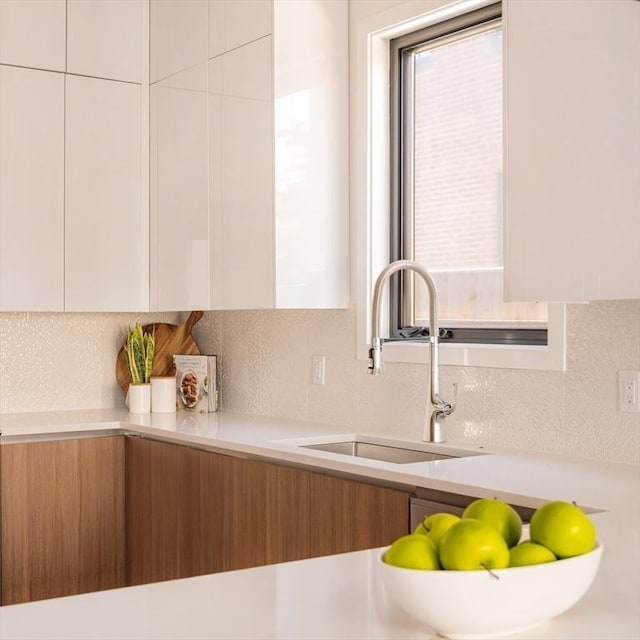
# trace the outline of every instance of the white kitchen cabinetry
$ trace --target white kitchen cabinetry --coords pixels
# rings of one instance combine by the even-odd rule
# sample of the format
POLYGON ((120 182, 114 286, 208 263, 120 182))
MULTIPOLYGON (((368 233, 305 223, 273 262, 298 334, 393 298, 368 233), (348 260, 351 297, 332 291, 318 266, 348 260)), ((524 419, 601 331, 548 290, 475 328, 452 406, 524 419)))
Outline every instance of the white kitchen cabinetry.
POLYGON ((505 18, 506 128, 506 223, 505 290, 508 301, 535 300, 557 301, 640 298, 640 3, 630 0, 577 0, 569 3, 550 0, 508 0, 504 5, 505 18))
POLYGON ((348 151, 347 2, 314 0, 291 2, 273 1, 273 33, 212 59, 209 68, 210 117, 211 231, 210 249, 212 257, 211 298, 213 309, 267 308, 320 308, 345 307, 348 300, 348 151))
POLYGON ((211 179, 210 197, 211 305, 217 309, 273 308, 275 303, 274 290, 274 270, 273 115, 271 59, 272 37, 268 36, 212 59, 209 64, 210 175, 211 179))
POLYGON ((240 3, 235 0, 209 0, 209 57, 215 56, 268 35, 272 34, 272 3, 268 0, 244 0, 240 3))
POLYGON ((291 2, 276 0, 274 4, 274 45, 275 207, 275 295, 277 308, 339 308, 348 306, 349 183, 348 42, 348 2, 332 0, 311 0, 307 2, 291 2))
POLYGON ((153 79, 191 62, 192 66, 151 84, 151 309, 185 309, 342 308, 348 304, 348 6, 345 0, 313 0, 262 2, 208 1, 208 35, 210 59, 198 59, 201 35, 196 17, 203 9, 199 2, 151 3, 151 60, 158 63, 153 79), (166 39, 172 39, 173 54, 155 50, 166 39))
POLYGON ((209 309, 209 237, 207 146, 207 66, 204 62, 152 85, 150 97, 151 152, 150 229, 150 308, 161 310, 209 309))
POLYGON ((65 183, 65 309, 71 311, 139 311, 148 308, 148 213, 142 197, 142 165, 146 158, 142 155, 141 130, 141 85, 68 75, 66 80, 65 183))
POLYGON ((143 56, 143 19, 148 17, 143 0, 67 0, 67 72, 75 74, 141 83, 143 76, 143 60, 146 65, 146 56, 143 56))
POLYGON ((206 61, 208 57, 208 39, 209 33, 208 10, 208 0, 150 0, 150 78, 152 83, 182 71, 192 66, 206 61))
POLYGON ((48 70, 65 71, 66 0, 0 0, 0 63, 48 70))
POLYGON ((57 73, 0 65, 0 311, 62 311, 64 306, 64 75, 57 73))
POLYGON ((0 311, 143 311, 149 308, 148 213, 147 99, 143 82, 148 82, 148 7, 147 0, 0 0, 0 127, 0 311))

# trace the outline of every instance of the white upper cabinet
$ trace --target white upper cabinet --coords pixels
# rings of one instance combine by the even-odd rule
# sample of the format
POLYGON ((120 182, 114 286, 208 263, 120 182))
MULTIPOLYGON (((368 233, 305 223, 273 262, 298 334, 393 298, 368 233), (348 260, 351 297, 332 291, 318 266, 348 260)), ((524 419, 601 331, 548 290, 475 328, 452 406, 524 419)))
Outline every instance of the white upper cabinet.
POLYGON ((141 83, 143 76, 143 62, 147 61, 143 54, 143 18, 148 19, 143 0, 67 0, 67 69, 69 73, 141 83))
POLYGON ((240 3, 236 0, 209 0, 209 57, 213 57, 254 41, 272 33, 272 3, 268 0, 244 0, 240 3))
POLYGON ((150 0, 150 81, 155 82, 208 60, 209 21, 208 0, 150 0))
POLYGON ((62 311, 64 307, 64 74, 0 65, 0 311, 62 311))
POLYGON ((0 0, 0 58, 5 65, 0 66, 1 136, 0 157, 0 310, 25 311, 143 311, 149 308, 148 135, 147 91, 143 83, 148 82, 148 0, 0 0))
POLYGON ((183 309, 344 308, 348 303, 348 8, 346 0, 242 1, 211 0, 206 3, 208 59, 202 57, 201 6, 200 2, 151 2, 151 60, 165 60, 151 76, 164 78, 151 85, 151 307, 157 309, 183 309), (154 50, 169 41, 174 53, 154 50), (190 69, 178 70, 189 62, 190 69))
MULTIPOLYGON (((210 60, 209 68, 210 204, 211 226, 211 307, 226 309, 257 308, 339 308, 348 305, 348 99, 347 2, 332 0, 309 0, 293 2, 273 1, 273 35, 256 39, 210 60)), ((238 23, 241 8, 248 13, 250 3, 234 6, 233 20, 238 23)), ((219 32, 228 33, 225 25, 214 25, 219 32)), ((228 6, 224 3, 224 17, 229 17, 228 6)), ((209 15, 212 21, 223 11, 209 15)))
POLYGON ((65 71, 66 0, 0 0, 0 63, 48 70, 65 71))
POLYGON ((209 245, 207 126, 207 64, 204 62, 152 85, 150 99, 151 150, 150 193, 150 219, 151 309, 158 310, 209 309, 209 245))
POLYGON ((303 2, 276 0, 274 4, 274 38, 273 42, 275 167, 275 269, 277 308, 339 308, 348 306, 349 259, 348 254, 349 200, 348 33, 348 3, 335 0, 310 0, 303 2))
POLYGON ((348 0, 49 0, 0 0, 0 61, 10 66, 2 67, 1 222, 0 308, 10 310, 131 311, 207 308, 338 308, 348 304, 348 0), (31 258, 27 268, 19 263, 26 250, 31 258))
POLYGON ((65 181, 65 309, 71 311, 137 311, 148 309, 148 209, 142 198, 142 165, 146 158, 142 153, 141 110, 141 86, 134 84, 68 75, 66 80, 65 181))
POLYGON ((535 300, 558 301, 640 298, 640 3, 633 0, 575 0, 567 3, 550 0, 508 0, 505 4, 506 208, 505 290, 508 301, 535 300))
POLYGON ((210 245, 211 257, 211 307, 218 309, 272 308, 275 304, 274 284, 273 137, 273 115, 271 57, 271 37, 268 36, 213 59, 209 62, 210 205, 211 227, 210 245))

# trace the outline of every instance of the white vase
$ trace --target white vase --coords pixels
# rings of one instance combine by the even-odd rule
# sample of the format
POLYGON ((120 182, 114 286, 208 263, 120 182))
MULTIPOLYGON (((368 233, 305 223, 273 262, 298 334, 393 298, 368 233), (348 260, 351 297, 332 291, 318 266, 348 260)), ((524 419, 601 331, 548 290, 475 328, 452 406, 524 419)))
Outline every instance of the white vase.
POLYGON ((139 384, 130 384, 127 395, 126 402, 130 413, 141 414, 149 413, 151 408, 151 387, 150 383, 143 383, 139 384))
POLYGON ((176 413, 176 376, 168 376, 166 377, 150 377, 151 391, 151 413, 176 413))

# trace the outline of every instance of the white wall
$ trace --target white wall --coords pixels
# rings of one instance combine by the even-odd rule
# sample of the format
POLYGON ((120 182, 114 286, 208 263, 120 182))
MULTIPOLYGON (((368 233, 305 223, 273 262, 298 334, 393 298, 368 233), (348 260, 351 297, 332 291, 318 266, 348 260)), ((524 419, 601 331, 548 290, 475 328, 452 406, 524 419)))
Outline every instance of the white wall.
POLYGON ((179 323, 187 319, 176 314, 86 313, 0 313, 0 413, 12 413, 119 407, 124 406, 124 396, 117 383, 115 373, 117 355, 124 342, 128 328, 139 319, 142 323, 153 322, 179 323))

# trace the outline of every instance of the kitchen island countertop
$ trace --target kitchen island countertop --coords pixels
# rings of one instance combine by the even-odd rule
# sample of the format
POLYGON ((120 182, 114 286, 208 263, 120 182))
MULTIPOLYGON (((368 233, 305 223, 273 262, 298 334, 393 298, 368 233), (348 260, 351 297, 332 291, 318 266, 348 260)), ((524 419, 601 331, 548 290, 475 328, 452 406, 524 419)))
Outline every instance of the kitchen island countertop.
MULTIPOLYGON (((573 500, 589 509, 605 547, 602 565, 591 589, 572 610, 528 632, 517 634, 517 638, 634 639, 640 637, 640 473, 639 467, 485 448, 456 442, 436 446, 445 453, 467 450, 475 455, 448 460, 395 464, 299 448, 299 443, 356 435, 347 429, 298 421, 223 413, 132 416, 124 411, 89 411, 0 415, 2 442, 34 438, 132 432, 236 455, 253 457, 408 488, 434 490, 471 496, 496 497, 531 508, 551 499, 573 500)), ((433 632, 395 612, 377 578, 376 565, 379 549, 326 557, 3 607, 0 611, 0 639, 7 640, 46 638, 125 638, 237 638, 410 639, 434 637, 433 632)))

